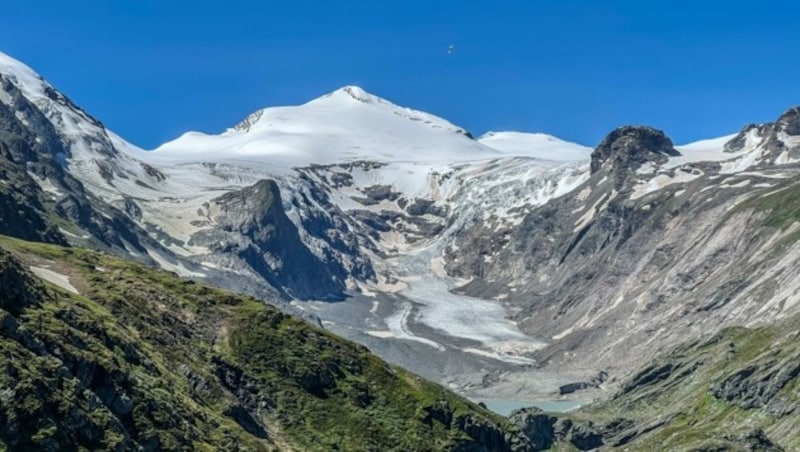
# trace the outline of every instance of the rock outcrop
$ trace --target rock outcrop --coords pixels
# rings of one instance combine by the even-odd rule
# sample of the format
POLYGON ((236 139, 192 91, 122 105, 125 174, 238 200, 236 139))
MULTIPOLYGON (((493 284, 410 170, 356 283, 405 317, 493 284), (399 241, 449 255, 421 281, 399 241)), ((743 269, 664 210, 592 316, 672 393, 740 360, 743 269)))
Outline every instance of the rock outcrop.
POLYGON ((307 299, 339 300, 343 296, 347 274, 344 268, 330 256, 314 254, 302 240, 296 227, 286 215, 277 184, 271 180, 263 180, 250 187, 226 194, 214 200, 212 217, 216 227, 196 233, 190 241, 191 245, 206 246, 215 252, 239 257, 249 270, 264 278, 272 286, 284 291, 286 296, 307 299))
POLYGON ((673 157, 681 155, 674 147, 672 142, 662 131, 646 126, 623 126, 613 131, 606 136, 591 155, 591 173, 595 174, 605 166, 609 168, 615 175, 617 179, 617 186, 620 187, 627 172, 635 171, 643 164, 649 162, 658 164, 666 161, 668 157, 673 157))

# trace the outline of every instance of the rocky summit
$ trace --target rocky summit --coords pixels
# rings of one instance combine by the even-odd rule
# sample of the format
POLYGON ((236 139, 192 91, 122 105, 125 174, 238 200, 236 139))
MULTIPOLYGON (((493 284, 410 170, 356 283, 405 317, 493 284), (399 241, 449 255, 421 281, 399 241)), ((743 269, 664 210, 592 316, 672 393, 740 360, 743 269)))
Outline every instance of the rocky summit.
POLYGON ((477 450, 607 449, 646 450, 793 450, 800 447, 796 430, 798 393, 796 332, 800 305, 800 108, 791 108, 773 122, 746 126, 739 133, 677 146, 663 131, 644 126, 623 126, 611 132, 594 149, 544 134, 494 132, 478 137, 440 117, 398 105, 350 85, 300 105, 260 109, 218 135, 190 131, 150 152, 125 141, 22 63, 0 53, 0 247, 0 307, 4 374, 0 376, 0 439, 7 449, 58 449, 477 450), (545 412, 531 407, 554 401, 583 407, 568 413, 545 412))
POLYGON ((662 164, 667 162, 668 157, 676 157, 681 155, 674 147, 672 142, 662 131, 646 126, 623 126, 613 131, 605 137, 591 155, 591 174, 597 173, 607 161, 616 173, 624 173, 628 171, 634 171, 647 162, 662 164))

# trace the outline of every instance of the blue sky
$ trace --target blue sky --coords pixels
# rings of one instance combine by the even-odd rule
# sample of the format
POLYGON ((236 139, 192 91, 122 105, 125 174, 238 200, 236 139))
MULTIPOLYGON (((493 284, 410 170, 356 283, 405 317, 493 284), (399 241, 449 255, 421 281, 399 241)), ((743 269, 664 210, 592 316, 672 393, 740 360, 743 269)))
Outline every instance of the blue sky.
POLYGON ((218 133, 260 107, 301 103, 347 84, 356 84, 395 103, 435 113, 478 134, 491 130, 541 131, 593 146, 614 127, 630 123, 648 124, 663 129, 678 143, 735 132, 746 123, 775 120, 788 106, 800 103, 800 6, 797 2, 683 1, 658 2, 620 1, 341 1, 80 0, 39 2, 4 0, 0 14, 0 49, 35 68, 61 90, 113 130, 134 143, 149 149, 190 129, 218 133), (445 50, 455 44, 452 56, 445 50))

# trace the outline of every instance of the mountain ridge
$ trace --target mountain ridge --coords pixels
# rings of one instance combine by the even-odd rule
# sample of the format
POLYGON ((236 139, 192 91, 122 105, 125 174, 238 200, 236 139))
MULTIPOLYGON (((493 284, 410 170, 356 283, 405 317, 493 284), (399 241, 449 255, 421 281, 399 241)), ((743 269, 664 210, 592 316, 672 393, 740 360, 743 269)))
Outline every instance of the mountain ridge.
MULTIPOLYGON (((37 237, 95 247, 258 297, 369 346, 384 356, 476 399, 496 397, 530 398, 555 393, 566 384, 604 391, 654 353, 673 346, 682 338, 703 336, 727 325, 748 324, 748 314, 769 323, 792 314, 796 306, 787 298, 795 255, 793 214, 775 199, 792 200, 800 153, 800 141, 794 133, 795 109, 788 109, 776 122, 745 129, 737 134, 676 147, 664 133, 648 128, 617 128, 594 150, 548 136, 500 133, 473 139, 445 120, 401 107, 350 86, 299 106, 259 110, 251 120, 218 135, 190 135, 157 152, 142 151, 106 129, 56 92, 25 104, 33 110, 26 126, 6 100, 1 103, 10 129, 0 140, 8 150, 5 170, 16 182, 8 192, 23 202, 5 206, 9 219, 19 204, 42 205, 26 211, 37 237), (526 382, 543 372, 558 370, 554 379, 532 385, 526 382), (724 274, 724 256, 747 263, 724 274), (730 240, 733 231, 748 231, 757 241, 730 240), (505 152, 481 142, 503 137, 505 152), (613 375, 607 384, 594 377, 603 373, 613 375), (774 267, 784 273, 774 276, 765 269, 774 267)), ((17 86, 8 80, 2 90, 8 100, 17 86)))

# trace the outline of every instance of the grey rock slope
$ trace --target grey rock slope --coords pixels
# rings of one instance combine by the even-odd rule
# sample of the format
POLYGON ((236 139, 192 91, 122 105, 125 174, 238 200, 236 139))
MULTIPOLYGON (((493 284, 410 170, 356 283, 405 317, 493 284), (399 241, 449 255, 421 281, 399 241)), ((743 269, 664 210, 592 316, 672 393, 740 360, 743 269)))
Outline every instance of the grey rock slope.
POLYGON ((318 258, 309 251, 302 241, 296 227, 286 216, 277 184, 271 180, 262 180, 254 185, 237 191, 227 193, 212 201, 219 213, 213 220, 217 227, 194 234, 189 245, 207 246, 214 253, 234 255, 241 259, 272 286, 286 291, 286 295, 299 298, 322 297, 330 299, 344 293, 345 269, 329 256, 330 265, 319 265, 318 258))
POLYGON ((531 210, 519 224, 498 237, 495 225, 482 221, 455 237, 447 256, 448 270, 455 275, 474 278, 460 290, 475 296, 488 297, 503 294, 506 302, 521 309, 515 318, 529 331, 544 335, 552 344, 538 354, 539 361, 564 366, 581 366, 588 362, 610 368, 630 366, 656 351, 663 350, 688 337, 712 333, 727 324, 749 325, 783 318, 797 311, 798 292, 797 197, 800 182, 795 158, 800 149, 796 133, 798 115, 795 107, 774 123, 746 128, 726 144, 726 151, 740 153, 738 158, 725 162, 669 163, 682 158, 664 133, 645 127, 623 127, 611 133, 592 154, 590 178, 570 193, 531 210))

